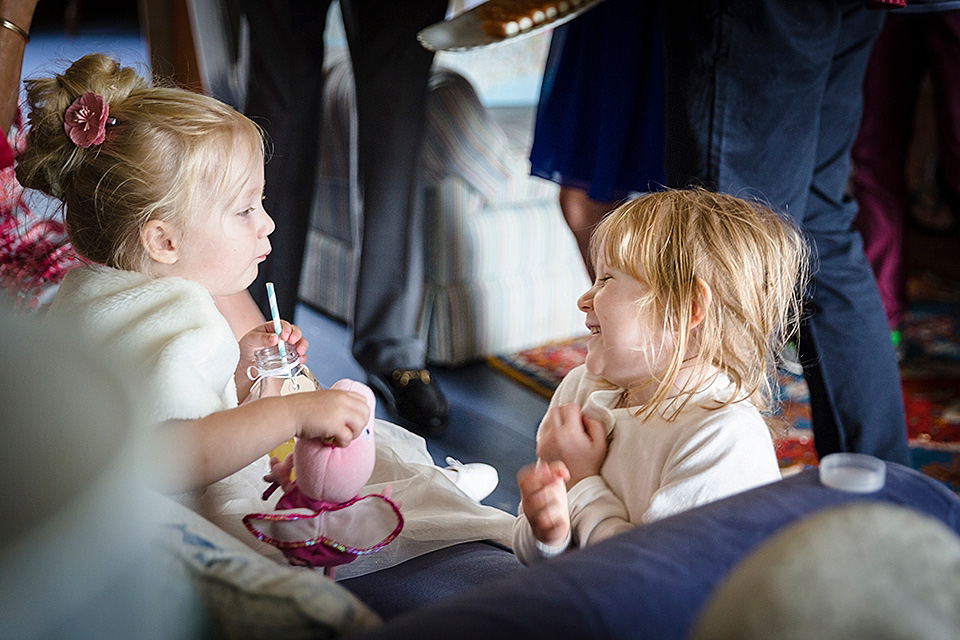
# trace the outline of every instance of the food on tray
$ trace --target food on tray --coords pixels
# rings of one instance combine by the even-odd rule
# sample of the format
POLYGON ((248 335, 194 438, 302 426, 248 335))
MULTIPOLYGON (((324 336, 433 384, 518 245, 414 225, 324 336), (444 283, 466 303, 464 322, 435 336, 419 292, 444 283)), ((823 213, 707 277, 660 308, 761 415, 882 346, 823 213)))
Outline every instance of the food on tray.
POLYGON ((513 36, 545 22, 552 21, 571 10, 578 8, 585 0, 490 0, 476 9, 483 31, 493 37, 503 38, 513 36))

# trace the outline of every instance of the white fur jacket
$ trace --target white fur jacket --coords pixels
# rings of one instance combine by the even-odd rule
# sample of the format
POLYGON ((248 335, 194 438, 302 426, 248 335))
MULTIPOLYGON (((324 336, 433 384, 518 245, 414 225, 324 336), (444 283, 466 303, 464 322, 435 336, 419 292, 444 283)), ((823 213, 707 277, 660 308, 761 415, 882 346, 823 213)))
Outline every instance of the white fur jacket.
POLYGON ((147 416, 158 422, 170 419, 194 419, 238 405, 234 374, 239 358, 239 347, 225 318, 220 314, 208 292, 199 284, 178 277, 151 278, 143 274, 95 265, 74 268, 66 274, 47 316, 50 321, 61 322, 95 349, 101 352, 106 362, 114 359, 128 367, 134 366, 148 398, 147 416))

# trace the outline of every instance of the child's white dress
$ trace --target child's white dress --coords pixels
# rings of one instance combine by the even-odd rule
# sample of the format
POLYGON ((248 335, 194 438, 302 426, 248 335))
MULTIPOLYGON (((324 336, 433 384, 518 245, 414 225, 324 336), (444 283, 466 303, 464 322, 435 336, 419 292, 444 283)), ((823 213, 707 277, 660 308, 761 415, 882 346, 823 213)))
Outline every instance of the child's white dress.
MULTIPOLYGON (((561 382, 551 401, 551 406, 574 403, 581 407, 584 415, 602 421, 610 440, 608 451, 599 475, 589 477, 576 484, 567 494, 571 518, 572 546, 580 547, 595 543, 639 524, 650 522, 781 478, 771 434, 759 411, 750 403, 743 401, 712 410, 705 408, 723 402, 733 394, 734 387, 726 376, 719 376, 706 388, 695 394, 675 420, 669 422, 655 414, 642 422, 631 408, 616 408, 623 390, 601 387, 582 364, 570 372, 561 382)), ((513 539, 514 552, 525 563, 535 562, 546 554, 538 546, 526 517, 521 513, 515 524, 513 539)))
MULTIPOLYGON (((46 318, 50 321, 63 323, 109 358, 129 362, 145 393, 146 413, 158 422, 174 419, 194 419, 238 405, 234 374, 239 358, 239 347, 229 325, 203 286, 181 278, 151 278, 143 274, 94 265, 76 268, 67 273, 46 318)), ((509 546, 514 516, 495 508, 476 504, 462 492, 435 466, 423 439, 387 421, 375 421, 377 457, 371 480, 360 494, 383 492, 388 485, 405 518, 405 527, 396 540, 373 555, 363 556, 337 570, 337 579, 358 576, 446 546, 476 540, 489 540, 509 546)), ((272 510, 279 493, 266 503, 260 497, 267 485, 262 478, 269 471, 267 455, 247 467, 193 495, 197 511, 264 554, 285 562, 278 550, 255 539, 242 524, 242 515, 272 510)))

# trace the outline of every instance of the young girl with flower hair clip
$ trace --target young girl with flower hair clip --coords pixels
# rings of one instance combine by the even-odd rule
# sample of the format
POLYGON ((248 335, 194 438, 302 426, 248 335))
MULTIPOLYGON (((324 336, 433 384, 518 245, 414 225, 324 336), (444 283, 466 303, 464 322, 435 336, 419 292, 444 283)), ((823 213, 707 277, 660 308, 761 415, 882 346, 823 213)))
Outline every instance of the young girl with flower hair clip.
MULTIPOLYGON (((91 53, 60 74, 26 81, 29 122, 27 145, 16 172, 24 186, 39 189, 64 201, 66 229, 75 248, 90 264, 73 269, 65 277, 46 318, 66 325, 110 360, 131 363, 149 417, 157 422, 161 442, 174 453, 164 480, 167 491, 195 490, 198 510, 244 541, 259 545, 242 525, 242 515, 269 510, 260 499, 270 467, 268 452, 292 437, 320 439, 343 448, 364 430, 373 413, 364 395, 336 388, 265 397, 245 403, 253 384, 246 372, 257 351, 284 341, 305 361, 308 344, 297 327, 283 320, 279 336, 269 322, 256 327, 237 340, 214 300, 244 292, 269 254, 274 223, 263 207, 263 138, 256 124, 232 108, 212 98, 181 89, 155 86, 107 56, 91 53)), ((422 439, 387 422, 376 421, 376 466, 365 493, 383 493, 388 484, 404 509, 405 531, 366 567, 359 560, 337 575, 343 577, 393 565, 415 555, 469 540, 508 540, 512 516, 472 500, 455 482, 461 473, 435 467, 422 439)))
POLYGON ((789 220, 758 204, 698 189, 647 194, 622 204, 600 223, 592 238, 591 252, 596 271, 596 282, 578 301, 590 333, 585 364, 574 369, 561 381, 537 434, 537 462, 517 473, 523 502, 513 535, 514 550, 525 564, 597 542, 619 532, 781 478, 770 431, 761 413, 772 408, 772 385, 776 356, 799 316, 799 294, 806 278, 807 244, 789 220))

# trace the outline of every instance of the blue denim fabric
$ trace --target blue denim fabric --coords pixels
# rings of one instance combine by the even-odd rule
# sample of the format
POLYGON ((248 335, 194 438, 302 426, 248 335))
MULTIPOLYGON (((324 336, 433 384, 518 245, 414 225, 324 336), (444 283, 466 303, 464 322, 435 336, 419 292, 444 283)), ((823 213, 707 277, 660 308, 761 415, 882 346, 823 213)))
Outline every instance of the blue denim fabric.
POLYGON ((863 0, 707 0, 663 3, 667 78, 667 185, 684 186, 694 182, 731 194, 761 200, 795 218, 807 233, 814 250, 814 271, 799 350, 810 392, 815 442, 819 456, 838 451, 857 451, 906 464, 909 460, 899 372, 881 300, 858 233, 851 227, 858 207, 844 190, 851 171, 850 150, 859 125, 863 76, 871 45, 882 24, 884 12, 866 10, 863 0))
MULTIPOLYGON (((352 637, 356 640, 449 640, 502 640, 625 639, 688 640, 697 618, 712 593, 742 560, 782 532, 813 514, 852 505, 883 503, 911 508, 960 533, 960 500, 940 482, 899 465, 887 465, 885 486, 875 493, 861 494, 838 491, 821 484, 814 469, 651 523, 637 526, 607 540, 512 573, 500 579, 445 597, 390 620, 385 625, 352 637)), ((450 564, 446 557, 429 554, 415 560, 423 573, 412 574, 411 584, 425 594, 437 593, 436 584, 449 583, 448 566, 476 585, 466 568, 450 564)), ((380 592, 389 600, 392 575, 387 571, 370 574, 370 588, 381 578, 380 592)), ((408 600, 406 583, 393 591, 399 601, 408 600)), ((459 560, 466 565, 476 552, 469 549, 459 560)), ((761 608, 764 594, 749 594, 761 608)), ((390 602, 370 602, 383 611, 390 602)))

